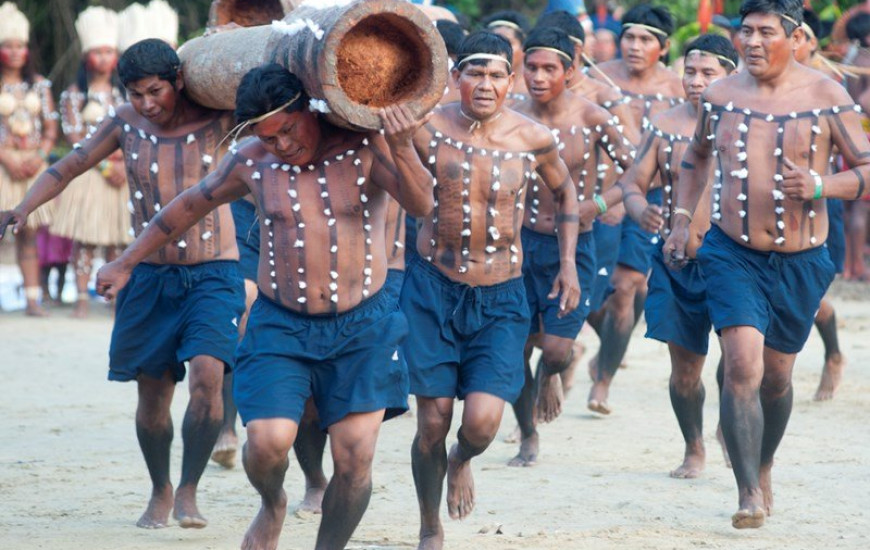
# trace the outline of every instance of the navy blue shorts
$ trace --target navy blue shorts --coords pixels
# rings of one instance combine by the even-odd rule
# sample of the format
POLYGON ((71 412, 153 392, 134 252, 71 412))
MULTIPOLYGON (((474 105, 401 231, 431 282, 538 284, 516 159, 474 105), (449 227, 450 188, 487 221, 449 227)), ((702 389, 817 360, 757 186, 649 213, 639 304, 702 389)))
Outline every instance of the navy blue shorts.
POLYGON ((602 306, 608 294, 610 287, 610 281, 618 258, 621 229, 621 225, 609 225, 596 220, 593 226, 593 237, 595 241, 596 261, 596 273, 591 294, 591 302, 589 306, 589 311, 598 311, 602 306))
MULTIPOLYGON (((644 274, 648 273, 651 267, 651 258, 660 240, 659 234, 645 231, 627 215, 623 218, 621 237, 619 247, 618 264, 644 274)), ((649 190, 646 197, 649 204, 662 205, 662 188, 649 190)))
POLYGON ((239 261, 241 274, 244 279, 256 282, 258 278, 259 250, 260 246, 260 230, 256 206, 242 198, 230 204, 236 231, 236 241, 240 257, 239 261))
POLYGON ((405 273, 404 270, 392 269, 388 269, 386 278, 383 289, 394 303, 398 304, 404 280, 405 273))
POLYGON ((131 381, 141 374, 160 379, 169 368, 176 383, 185 377, 184 362, 201 355, 211 356, 224 362, 228 369, 233 365, 238 336, 238 322, 245 310, 244 284, 236 261, 214 261, 193 265, 158 265, 143 263, 135 267, 127 284, 117 296, 116 317, 111 339, 109 380, 131 381))
POLYGON ((576 265, 581 292, 581 300, 579 305, 573 312, 559 319, 559 298, 547 299, 560 268, 560 256, 558 238, 554 235, 542 234, 523 227, 521 235, 524 258, 523 265, 523 276, 531 317, 530 333, 538 333, 542 326, 545 334, 573 340, 581 330, 590 309, 592 287, 595 277, 595 242, 591 231, 579 235, 576 250, 576 265))
POLYGON ((706 296, 706 284, 699 263, 695 260, 690 260, 684 268, 678 271, 671 270, 664 263, 662 251, 663 243, 660 243, 653 255, 651 274, 648 283, 648 292, 644 310, 647 326, 646 337, 667 343, 671 342, 698 355, 708 354, 709 336, 712 324, 706 296))
POLYGON ((299 424, 307 398, 313 397, 320 419, 320 427, 324 430, 350 414, 385 410, 385 420, 407 411, 408 375, 398 358, 398 346, 408 333, 407 320, 387 292, 382 289, 349 311, 335 315, 305 315, 285 308, 261 294, 252 307, 245 336, 239 346, 234 378, 233 395, 243 423, 270 418, 287 418, 299 424))
POLYGON ((844 208, 843 201, 838 199, 826 199, 829 224, 829 230, 826 245, 837 273, 843 273, 844 269, 846 250, 846 242, 843 216, 844 214, 844 208))
POLYGON ((530 315, 522 278, 516 278, 495 285, 474 287, 453 281, 417 255, 408 266, 400 303, 412 329, 403 346, 411 380, 411 393, 428 398, 447 397, 464 399, 469 393, 480 392, 490 394, 512 403, 517 399, 524 383, 524 348, 529 332, 530 315))
POLYGON ((707 299, 713 323, 717 331, 734 326, 753 326, 765 335, 765 346, 780 352, 790 354, 799 352, 807 340, 822 298, 835 275, 835 269, 828 252, 823 246, 791 254, 754 251, 735 242, 714 224, 707 233, 697 256, 707 283, 707 299))

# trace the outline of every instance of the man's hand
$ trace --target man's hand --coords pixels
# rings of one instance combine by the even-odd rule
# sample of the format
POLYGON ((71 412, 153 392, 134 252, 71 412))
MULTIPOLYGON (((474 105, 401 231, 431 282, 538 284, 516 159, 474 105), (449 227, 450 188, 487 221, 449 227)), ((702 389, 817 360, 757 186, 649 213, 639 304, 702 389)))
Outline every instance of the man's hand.
POLYGON ((663 247, 663 256, 666 265, 673 270, 680 270, 687 264, 688 260, 686 254, 686 250, 689 238, 689 227, 687 223, 685 224, 676 224, 673 228, 663 247))
POLYGON ((661 207, 650 203, 642 213, 640 223, 641 227, 646 231, 650 233, 658 233, 664 225, 664 220, 661 207))
POLYGON ((96 292, 100 295, 105 297, 108 301, 112 301, 124 287, 128 282, 130 275, 130 271, 123 267, 117 260, 106 264, 98 270, 96 281, 96 292))
POLYGON ((419 128, 427 122, 433 116, 433 112, 429 112, 423 117, 419 119, 415 119, 409 109, 406 106, 399 104, 389 106, 379 111, 379 115, 383 124, 384 136, 391 149, 404 146, 412 146, 412 141, 415 134, 419 128))
POLYGON ((553 299, 560 298, 560 310, 556 317, 561 318, 575 310, 579 304, 581 294, 578 276, 575 264, 562 264, 562 265, 547 299, 553 299))
POLYGON ((27 215, 16 209, 0 212, 0 241, 2 241, 8 226, 12 224, 12 233, 16 234, 25 227, 27 219, 27 215))
POLYGON ((808 169, 797 167, 788 157, 783 157, 784 168, 783 173, 782 190, 786 197, 792 200, 799 201, 804 201, 813 200, 815 193, 815 179, 812 173, 808 169))
POLYGON ((593 200, 589 199, 579 202, 578 206, 579 220, 579 228, 581 231, 586 230, 592 226, 596 217, 598 216, 599 211, 593 200))
POLYGON ((114 187, 119 188, 123 187, 126 183, 126 176, 125 167, 123 162, 112 162, 105 178, 108 183, 114 187))

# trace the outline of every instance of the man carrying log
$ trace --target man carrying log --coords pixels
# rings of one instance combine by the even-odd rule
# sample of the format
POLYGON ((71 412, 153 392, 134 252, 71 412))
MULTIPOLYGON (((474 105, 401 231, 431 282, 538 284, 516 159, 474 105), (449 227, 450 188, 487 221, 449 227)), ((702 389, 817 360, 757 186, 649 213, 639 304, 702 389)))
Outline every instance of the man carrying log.
POLYGON ((407 375, 397 358, 397 346, 408 330, 405 318, 384 288, 387 275, 385 224, 388 192, 414 215, 427 216, 432 208, 431 178, 413 148, 410 138, 423 121, 413 119, 405 107, 389 107, 381 113, 386 135, 356 133, 332 125, 308 109, 309 101, 298 78, 276 63, 250 70, 238 87, 235 117, 258 137, 244 140, 214 173, 161 210, 149 227, 117 261, 105 266, 98 275, 98 291, 111 299, 124 287, 135 265, 173 240, 213 209, 252 192, 260 212, 261 250, 258 277, 259 297, 252 308, 245 336, 239 348, 234 384, 236 404, 248 431, 243 462, 250 481, 261 495, 262 507, 246 533, 242 548, 275 548, 286 516, 286 495, 282 486, 290 452, 307 399, 313 396, 322 429, 329 432, 335 471, 322 500, 323 513, 316 549, 343 549, 360 520, 371 496, 371 466, 381 421, 407 410, 407 375))
POLYGON ((498 430, 505 404, 516 400, 523 385, 523 349, 529 330, 530 315, 522 275, 521 231, 527 186, 542 184, 555 194, 554 226, 558 232, 560 267, 551 282, 550 299, 558 298, 559 317, 568 315, 577 307, 580 295, 575 259, 578 228, 578 206, 575 186, 549 129, 503 106, 513 84, 511 43, 491 32, 477 32, 464 39, 453 76, 460 91, 461 101, 442 107, 413 140, 435 179, 434 209, 423 218, 416 244, 417 253, 408 266, 400 304, 414 329, 403 345, 418 409, 418 430, 412 446, 412 467, 421 512, 420 549, 441 549, 444 535, 438 512, 446 474, 448 513, 454 520, 468 516, 474 507, 474 491, 470 460, 487 449, 498 430), (447 455, 446 445, 456 397, 465 400, 458 441, 447 455))
MULTIPOLYGON (((238 320, 244 310, 244 288, 238 269, 238 254, 229 207, 222 207, 204 214, 198 224, 166 246, 149 250, 124 293, 119 296, 110 349, 109 380, 138 382, 137 435, 153 485, 150 503, 136 525, 145 528, 167 527, 170 511, 183 527, 203 528, 207 523, 196 506, 196 489, 220 430, 222 415, 221 387, 224 370, 233 365, 238 320), (182 427, 184 447, 180 484, 174 494, 169 470, 173 429, 170 408, 175 386, 186 375, 185 362, 190 366, 190 400, 182 427)), ((71 181, 122 148, 130 186, 132 225, 137 234, 148 228, 161 208, 212 170, 217 145, 232 123, 227 113, 206 109, 190 101, 182 91, 185 84, 178 57, 167 43, 152 38, 131 46, 120 59, 119 72, 131 102, 109 112, 109 116, 70 153, 43 173, 18 208, 0 215, 0 237, 11 222, 20 230, 29 214, 64 190, 71 181)))

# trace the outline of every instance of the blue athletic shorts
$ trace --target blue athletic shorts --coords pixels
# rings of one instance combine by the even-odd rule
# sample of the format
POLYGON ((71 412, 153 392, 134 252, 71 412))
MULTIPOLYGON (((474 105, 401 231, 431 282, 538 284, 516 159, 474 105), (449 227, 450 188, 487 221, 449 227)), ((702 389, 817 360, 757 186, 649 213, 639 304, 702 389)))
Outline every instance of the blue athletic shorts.
MULTIPOLYGON (((621 238, 619 244, 618 264, 644 274, 648 273, 651 267, 651 258, 660 240, 659 234, 645 231, 627 215, 623 218, 621 238)), ((662 205, 662 188, 649 190, 646 197, 649 204, 662 205)))
POLYGON ((512 403, 517 399, 524 383, 524 346, 528 337, 530 316, 522 277, 493 285, 474 287, 453 281, 417 255, 408 266, 400 302, 412 330, 403 345, 411 381, 411 393, 424 397, 457 397, 462 400, 471 392, 485 392, 512 403))
POLYGON ((404 280, 405 270, 392 269, 388 269, 386 278, 383 289, 394 303, 398 304, 404 280))
POLYGON ((664 263, 662 251, 663 243, 660 243, 653 255, 651 274, 648 283, 648 292, 644 310, 647 326, 646 337, 665 342, 671 342, 696 354, 704 355, 708 353, 709 336, 712 325, 706 297, 706 284, 698 262, 693 259, 682 269, 678 271, 671 270, 664 263))
POLYGON ((836 199, 826 199, 829 224, 829 230, 826 245, 837 273, 842 273, 844 269, 846 250, 846 242, 843 216, 844 214, 844 206, 842 200, 836 199))
POLYGON ((240 257, 239 261, 241 274, 244 279, 256 282, 258 273, 260 238, 260 230, 257 212, 255 205, 243 199, 239 199, 230 204, 236 231, 236 241, 240 257))
POLYGON ((579 234, 575 258, 581 292, 581 300, 579 305, 573 312, 559 319, 559 298, 547 299, 560 268, 560 254, 557 236, 539 233, 523 227, 521 235, 524 258, 523 265, 523 276, 531 317, 530 333, 539 333, 542 324, 545 334, 573 340, 581 330, 590 309, 592 287, 595 277, 595 242, 591 231, 579 234))
POLYGON ((234 398, 243 422, 272 418, 284 418, 299 422, 307 399, 312 396, 319 414, 321 429, 325 430, 351 413, 363 413, 385 409, 385 420, 407 411, 408 375, 398 359, 398 346, 409 330, 404 316, 390 296, 382 289, 352 309, 336 315, 305 315, 287 309, 260 294, 252 308, 245 335, 238 349, 237 365, 234 371, 234 398))
POLYGON ((618 258, 621 229, 621 225, 609 225, 596 220, 593 226, 593 237, 595 241, 596 261, 596 272, 591 294, 591 302, 589 306, 591 312, 598 311, 602 306, 608 294, 610 287, 610 281, 618 258))
POLYGON ((765 346, 780 352, 790 354, 799 352, 807 339, 822 298, 835 275, 835 269, 828 252, 823 246, 791 254, 754 251, 735 242, 714 224, 708 232, 697 255, 707 286, 708 304, 714 326, 718 332, 725 328, 736 326, 753 326, 765 335, 765 346))
POLYGON ((135 267, 127 284, 117 296, 115 324, 111 336, 109 380, 118 381, 134 380, 141 374, 160 379, 169 368, 176 383, 185 377, 184 362, 200 355, 207 355, 223 361, 228 369, 232 367, 238 338, 238 322, 245 309, 245 292, 237 261, 212 261, 193 265, 158 265, 143 263, 135 267))

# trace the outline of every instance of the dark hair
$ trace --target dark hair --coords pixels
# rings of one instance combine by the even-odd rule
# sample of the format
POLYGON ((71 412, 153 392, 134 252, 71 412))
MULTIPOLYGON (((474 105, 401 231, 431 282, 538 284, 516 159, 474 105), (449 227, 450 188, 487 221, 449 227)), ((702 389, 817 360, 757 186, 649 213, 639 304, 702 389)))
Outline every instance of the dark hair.
POLYGON ((561 56, 557 56, 566 70, 573 64, 575 51, 574 44, 567 33, 560 29, 555 27, 543 27, 533 29, 523 45, 524 52, 537 47, 553 48, 563 53, 571 59, 569 60, 561 56))
MULTIPOLYGON (((460 51, 457 55, 457 61, 456 68, 459 68, 464 58, 472 54, 483 53, 504 56, 512 72, 513 50, 510 43, 504 37, 488 31, 475 31, 464 38, 460 45, 460 51)), ((485 65, 487 60, 473 60, 468 62, 477 65, 485 65)))
POLYGON ((565 32, 568 36, 579 40, 585 43, 585 32, 577 17, 564 10, 559 10, 546 13, 541 16, 536 23, 535 28, 552 27, 558 28, 565 32))
POLYGON ((666 7, 660 6, 652 6, 648 4, 639 4, 624 14, 622 21, 622 28, 619 35, 620 40, 631 23, 645 25, 661 30, 667 36, 663 36, 657 33, 652 33, 658 40, 663 49, 667 39, 674 31, 675 25, 674 20, 670 12, 666 7))
POLYGON ((290 101, 293 97, 299 94, 298 98, 286 108, 284 112, 293 112, 300 111, 307 102, 307 96, 299 78, 277 63, 268 63, 250 70, 243 77, 237 89, 235 115, 237 122, 244 122, 267 113, 290 101))
POLYGON ((467 33, 458 23, 445 19, 440 19, 436 21, 436 27, 445 43, 447 49, 448 55, 457 55, 461 44, 467 33))
POLYGON ((818 16, 811 10, 804 9, 802 12, 803 16, 803 22, 807 24, 807 25, 818 40, 823 39, 823 30, 822 23, 818 16))
POLYGON ((480 21, 483 29, 488 30, 500 26, 497 21, 506 21, 514 24, 521 28, 519 30, 509 27, 516 36, 517 40, 521 42, 525 39, 526 34, 529 30, 530 26, 528 19, 522 14, 516 11, 510 10, 503 10, 491 14, 480 21))
POLYGON ((698 36, 686 49, 685 56, 694 51, 699 51, 721 56, 731 60, 733 65, 721 59, 718 59, 719 64, 729 73, 735 70, 739 61, 739 54, 729 39, 716 34, 709 33, 698 36))
MULTIPOLYGON (((75 83, 80 92, 86 95, 87 94, 92 77, 91 73, 87 69, 87 62, 85 58, 83 58, 78 69, 76 76, 75 83)), ((126 97, 126 91, 121 81, 116 68, 112 73, 110 77, 111 86, 119 90, 122 97, 126 97)))
POLYGON ((157 76, 160 80, 164 80, 175 86, 177 74, 181 64, 175 50, 167 43, 158 39, 147 39, 136 43, 129 47, 119 59, 118 72, 120 79, 124 86, 151 76, 157 76))
POLYGON ((851 17, 846 24, 846 30, 847 36, 850 41, 859 41, 862 45, 865 45, 865 39, 870 33, 870 14, 862 12, 851 17))
POLYGON ((781 16, 780 20, 785 33, 789 37, 794 31, 803 22, 803 4, 801 0, 744 0, 740 7, 739 13, 741 22, 749 15, 754 13, 784 15, 794 20, 797 25, 781 16))

